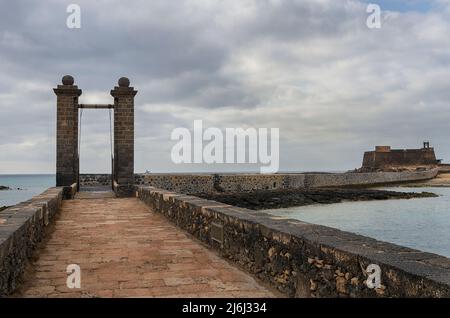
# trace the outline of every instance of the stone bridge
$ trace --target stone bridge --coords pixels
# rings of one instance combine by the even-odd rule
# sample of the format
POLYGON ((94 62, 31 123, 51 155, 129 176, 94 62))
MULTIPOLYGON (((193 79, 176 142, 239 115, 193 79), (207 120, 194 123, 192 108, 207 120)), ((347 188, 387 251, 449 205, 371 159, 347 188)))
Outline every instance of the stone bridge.
POLYGON ((57 97, 57 163, 56 186, 33 198, 0 212, 0 296, 21 297, 338 297, 450 297, 450 259, 322 226, 274 217, 262 212, 253 211, 195 197, 189 194, 210 191, 249 191, 259 189, 282 189, 331 186, 366 185, 429 179, 437 174, 437 170, 413 173, 349 174, 229 175, 134 175, 134 97, 137 93, 126 78, 121 78, 111 93, 115 103, 102 105, 82 105, 77 102, 81 93, 71 76, 64 76, 62 84, 55 89, 57 97), (114 110, 114 144, 110 182, 95 183, 95 176, 90 177, 91 184, 83 187, 79 172, 78 131, 78 110, 91 108, 114 110), (382 285, 372 289, 365 283, 368 274, 365 269, 371 264, 379 265, 382 271, 382 285))
POLYGON ((28 201, 8 209, 0 214, 0 296, 27 297, 273 297, 277 295, 273 288, 268 288, 249 274, 221 257, 203 243, 175 226, 136 197, 134 183, 134 97, 137 91, 132 88, 127 78, 121 78, 111 94, 114 98, 114 104, 93 105, 79 104, 78 99, 82 92, 74 83, 73 76, 63 76, 62 84, 53 90, 57 96, 57 144, 56 187, 28 201), (112 172, 108 185, 80 186, 79 177, 79 109, 110 109, 114 111, 114 139, 112 161, 112 172), (80 286, 72 287, 69 282, 71 264, 79 267, 80 286))
POLYGON ((112 198, 106 193, 80 193, 74 199, 61 202, 61 207, 51 226, 45 232, 45 239, 36 248, 22 278, 23 282, 13 295, 17 297, 274 297, 274 293, 257 281, 249 274, 223 259, 200 242, 181 230, 136 198, 112 198), (80 288, 68 289, 66 268, 71 264, 79 265, 81 272, 80 288))

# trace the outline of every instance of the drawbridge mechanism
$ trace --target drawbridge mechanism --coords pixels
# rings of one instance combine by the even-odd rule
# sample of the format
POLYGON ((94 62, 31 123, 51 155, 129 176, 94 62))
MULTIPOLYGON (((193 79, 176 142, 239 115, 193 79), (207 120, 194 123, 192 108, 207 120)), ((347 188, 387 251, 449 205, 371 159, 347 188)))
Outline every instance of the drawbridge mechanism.
POLYGON ((86 132, 82 131, 83 113, 85 109, 109 109, 110 126, 110 149, 112 168, 111 177, 112 175, 111 186, 118 197, 132 197, 134 193, 134 97, 138 92, 131 86, 128 78, 122 77, 110 92, 114 102, 110 104, 79 104, 78 101, 83 91, 75 84, 74 77, 67 75, 62 78, 62 84, 53 89, 57 97, 57 137, 56 186, 68 187, 79 186, 79 161, 81 150, 81 143, 86 132))
MULTIPOLYGON (((106 105, 100 104, 90 104, 92 105, 84 104, 79 104, 78 109, 79 107, 78 130, 78 147, 77 156, 79 161, 81 154, 82 127, 83 111, 85 109, 109 109, 109 133, 110 149, 111 165, 112 171, 114 166, 114 153, 113 148, 114 150, 113 139, 113 121, 112 112, 115 105, 104 104, 106 105)), ((112 178, 111 182, 114 183, 114 175, 112 174, 112 178)))

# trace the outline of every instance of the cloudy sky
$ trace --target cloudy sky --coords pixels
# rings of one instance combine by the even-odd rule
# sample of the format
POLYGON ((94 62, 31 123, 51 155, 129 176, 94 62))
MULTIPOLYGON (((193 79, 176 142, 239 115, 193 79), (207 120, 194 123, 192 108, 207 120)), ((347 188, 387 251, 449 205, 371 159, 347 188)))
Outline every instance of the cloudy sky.
MULTIPOLYGON (((174 143, 169 138, 174 127, 191 128, 195 119, 202 119, 207 127, 276 127, 280 128, 280 164, 282 170, 345 170, 360 166, 363 152, 377 145, 391 145, 395 147, 418 147, 426 139, 436 147, 438 157, 450 161, 450 0, 422 1, 370 1, 380 5, 382 10, 381 29, 369 29, 366 24, 368 1, 344 0, 161 0, 122 1, 0 0, 0 169, 0 173, 55 173, 56 97, 52 91, 64 74, 71 74, 83 92, 80 102, 112 103, 109 93, 120 76, 127 76, 139 92, 136 98, 135 172, 150 171, 239 170, 253 167, 178 165, 171 163, 170 152, 174 143), (81 7, 81 29, 68 29, 66 8, 73 2, 81 7)), ((106 172, 110 171, 109 152, 109 116, 107 111, 90 110, 83 113, 81 172, 106 172)))

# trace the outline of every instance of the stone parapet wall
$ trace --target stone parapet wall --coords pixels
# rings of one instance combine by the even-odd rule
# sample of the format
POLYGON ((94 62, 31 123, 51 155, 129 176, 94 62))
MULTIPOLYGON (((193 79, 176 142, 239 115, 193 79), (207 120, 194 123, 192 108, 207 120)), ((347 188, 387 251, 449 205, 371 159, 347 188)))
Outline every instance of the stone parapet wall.
POLYGON ((0 297, 8 295, 14 291, 19 283, 26 264, 28 260, 31 256, 37 244, 44 236, 46 227, 52 223, 62 203, 64 192, 63 187, 51 188, 39 195, 29 200, 8 208, 0 213, 0 297))
POLYGON ((439 173, 450 173, 450 164, 441 164, 437 167, 439 168, 439 173))
POLYGON ((261 174, 164 174, 139 174, 135 175, 135 185, 146 185, 181 193, 189 194, 215 192, 235 192, 261 190, 272 190, 323 187, 352 186, 365 186, 383 184, 417 181, 432 179, 439 173, 439 169, 431 169, 431 170, 411 172, 385 172, 363 173, 340 173, 286 174, 273 174, 269 175, 261 174))
POLYGON ((444 257, 407 248, 327 227, 306 223, 296 220, 281 219, 262 212, 253 211, 195 197, 171 192, 150 187, 140 186, 137 190, 138 197, 155 211, 164 215, 178 226, 219 252, 225 258, 233 261, 249 272, 276 288, 288 297, 450 297, 450 259, 444 257), (371 263, 381 267, 381 285, 375 289, 370 289, 365 283, 367 276, 366 269, 371 263))
POLYGON ((269 190, 293 188, 299 187, 300 188, 304 187, 304 181, 305 175, 301 174, 294 174, 290 175, 286 174, 272 174, 268 175, 264 174, 241 174, 227 175, 225 174, 221 175, 215 175, 215 190, 221 192, 245 192, 257 190, 269 190))
POLYGON ((417 171, 411 172, 407 171, 401 172, 385 172, 363 173, 353 173, 331 174, 307 174, 306 177, 305 183, 311 187, 322 187, 345 186, 372 185, 395 183, 418 181, 435 178, 439 172, 439 169, 431 169, 424 171, 417 171))
POLYGON ((80 174, 79 177, 80 186, 111 186, 112 182, 112 178, 111 174, 80 174))
POLYGON ((210 192, 214 190, 214 175, 190 174, 139 174, 135 176, 135 185, 149 185, 160 188, 183 193, 189 193, 210 192))
MULTIPOLYGON (((263 190, 295 189, 297 188, 372 185, 426 180, 433 178, 439 173, 439 168, 429 170, 410 172, 384 172, 362 173, 328 173, 284 174, 172 174, 135 174, 135 185, 146 185, 177 192, 191 194, 195 193, 222 192, 233 192, 263 190)), ((111 174, 79 174, 80 186, 111 186, 111 174)))

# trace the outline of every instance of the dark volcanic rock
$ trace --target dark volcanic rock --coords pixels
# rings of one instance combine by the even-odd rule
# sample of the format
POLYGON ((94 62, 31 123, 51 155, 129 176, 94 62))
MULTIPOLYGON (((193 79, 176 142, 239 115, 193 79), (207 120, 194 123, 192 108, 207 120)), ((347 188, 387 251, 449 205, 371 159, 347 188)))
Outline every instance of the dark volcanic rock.
POLYGON ((2 206, 4 207, 0 207, 0 212, 8 208, 7 206, 2 206))
POLYGON ((0 191, 15 190, 24 190, 21 188, 11 188, 7 186, 1 186, 0 184, 0 191))
POLYGON ((296 206, 302 206, 314 204, 324 204, 339 203, 345 201, 365 201, 374 200, 405 199, 431 197, 437 197, 437 194, 426 192, 416 193, 366 189, 334 189, 326 189, 304 190, 300 189, 278 190, 267 190, 244 193, 207 193, 195 194, 199 197, 224 203, 244 208, 256 210, 282 208, 286 208, 296 206))

